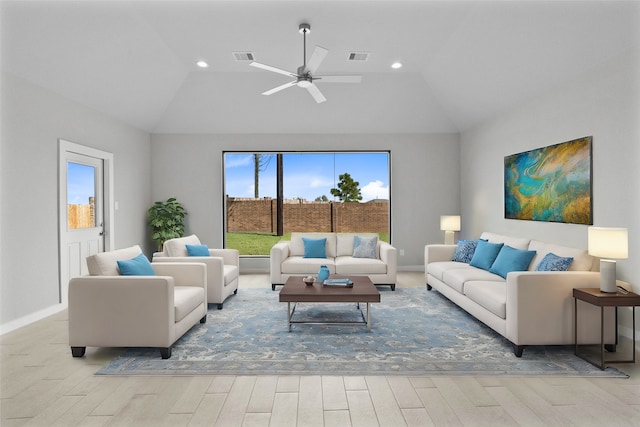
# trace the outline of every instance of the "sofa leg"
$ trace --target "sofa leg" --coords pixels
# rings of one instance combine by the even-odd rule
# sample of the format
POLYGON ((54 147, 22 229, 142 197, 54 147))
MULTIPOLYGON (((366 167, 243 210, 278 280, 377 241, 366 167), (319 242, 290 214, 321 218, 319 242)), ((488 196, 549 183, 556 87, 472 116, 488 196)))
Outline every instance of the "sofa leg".
POLYGON ((171 358, 172 352, 172 348, 170 347, 166 348, 160 348, 160 352, 162 359, 167 359, 171 358))
POLYGON ((200 323, 202 324, 206 323, 207 319, 207 315, 206 315, 200 319, 200 323))
POLYGON ((395 291, 396 285, 397 284, 391 284, 390 286, 392 291, 395 291))
POLYGON ((75 357, 82 357, 85 355, 86 347, 71 347, 72 356, 75 357))
POLYGON ((235 289, 234 291, 234 295, 236 295, 238 291, 238 289, 235 289))
POLYGON ((428 291, 431 291, 432 290, 432 286, 428 284, 426 284, 426 287, 428 291))
POLYGON ((272 291, 275 291, 275 287, 276 285, 272 283, 271 288, 272 286, 272 291))
POLYGON ((527 346, 521 345, 514 345, 513 347, 515 356, 519 358, 522 357, 524 349, 527 346))
POLYGON ((605 350, 608 352, 615 353, 616 351, 616 344, 605 344, 605 350))
POLYGON ((217 303, 217 308, 218 310, 222 310, 223 308, 223 303, 219 303, 218 305, 217 303))

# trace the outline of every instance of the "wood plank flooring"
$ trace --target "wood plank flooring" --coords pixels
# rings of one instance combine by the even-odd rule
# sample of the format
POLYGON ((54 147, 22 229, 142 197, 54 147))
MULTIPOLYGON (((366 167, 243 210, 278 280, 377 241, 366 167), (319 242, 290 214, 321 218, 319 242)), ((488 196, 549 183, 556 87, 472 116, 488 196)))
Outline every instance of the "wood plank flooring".
MULTIPOLYGON (((567 426, 640 426, 640 370, 637 363, 619 366, 632 377, 625 379, 546 377, 463 376, 406 377, 388 376, 200 376, 98 377, 93 374, 121 350, 88 348, 86 358, 72 359, 67 342, 67 313, 61 313, 0 337, 0 423, 3 427, 20 426, 351 426, 567 426)), ((423 272, 400 272, 397 287, 424 287, 423 272)), ((240 287, 270 287, 267 275, 241 275, 240 287)))

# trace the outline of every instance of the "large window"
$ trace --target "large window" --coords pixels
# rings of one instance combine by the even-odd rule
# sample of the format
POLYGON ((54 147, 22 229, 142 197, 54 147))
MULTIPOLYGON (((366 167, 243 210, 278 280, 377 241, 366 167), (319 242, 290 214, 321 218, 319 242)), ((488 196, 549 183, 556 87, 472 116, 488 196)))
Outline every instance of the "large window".
POLYGON ((302 153, 248 152, 224 152, 225 190, 225 247, 238 249, 241 255, 251 255, 266 256, 276 241, 289 238, 291 232, 299 231, 336 232, 376 232, 384 241, 390 241, 389 231, 390 215, 390 152, 306 152, 302 153))

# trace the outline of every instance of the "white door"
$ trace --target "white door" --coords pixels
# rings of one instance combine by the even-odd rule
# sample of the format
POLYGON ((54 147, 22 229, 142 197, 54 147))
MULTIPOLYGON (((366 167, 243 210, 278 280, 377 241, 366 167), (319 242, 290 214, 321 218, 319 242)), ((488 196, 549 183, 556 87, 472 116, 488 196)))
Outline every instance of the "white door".
POLYGON ((110 166, 110 154, 60 140, 60 181, 59 185, 60 221, 59 227, 60 241, 60 303, 67 305, 68 282, 71 278, 88 274, 86 257, 105 250, 109 245, 105 239, 105 234, 111 234, 109 223, 104 220, 109 214, 105 207, 110 205, 108 198, 108 175, 105 170, 110 166))

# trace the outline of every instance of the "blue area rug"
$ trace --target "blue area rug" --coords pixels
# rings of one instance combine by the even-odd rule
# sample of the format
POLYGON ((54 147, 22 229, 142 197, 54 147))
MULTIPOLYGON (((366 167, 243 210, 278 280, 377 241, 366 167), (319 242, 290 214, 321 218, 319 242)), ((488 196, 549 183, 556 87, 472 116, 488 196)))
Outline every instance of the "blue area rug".
MULTIPOLYGON (((290 333, 287 326, 287 304, 278 302, 278 293, 268 289, 241 289, 226 301, 222 311, 211 306, 206 324, 197 324, 174 344, 172 358, 162 361, 157 349, 135 348, 125 350, 121 356, 108 363, 96 374, 101 375, 185 375, 203 374, 218 375, 300 374, 333 375, 499 375, 615 376, 626 377, 624 373, 612 368, 602 371, 574 355, 572 346, 537 346, 527 347, 522 358, 516 358, 508 341, 452 303, 436 291, 427 292, 425 288, 398 289, 394 292, 381 287, 381 304, 371 304, 372 330, 367 334, 365 325, 331 325, 297 324, 290 333)), ((299 304, 295 314, 297 319, 317 320, 330 319, 345 321, 362 320, 361 315, 355 304, 299 304)))

